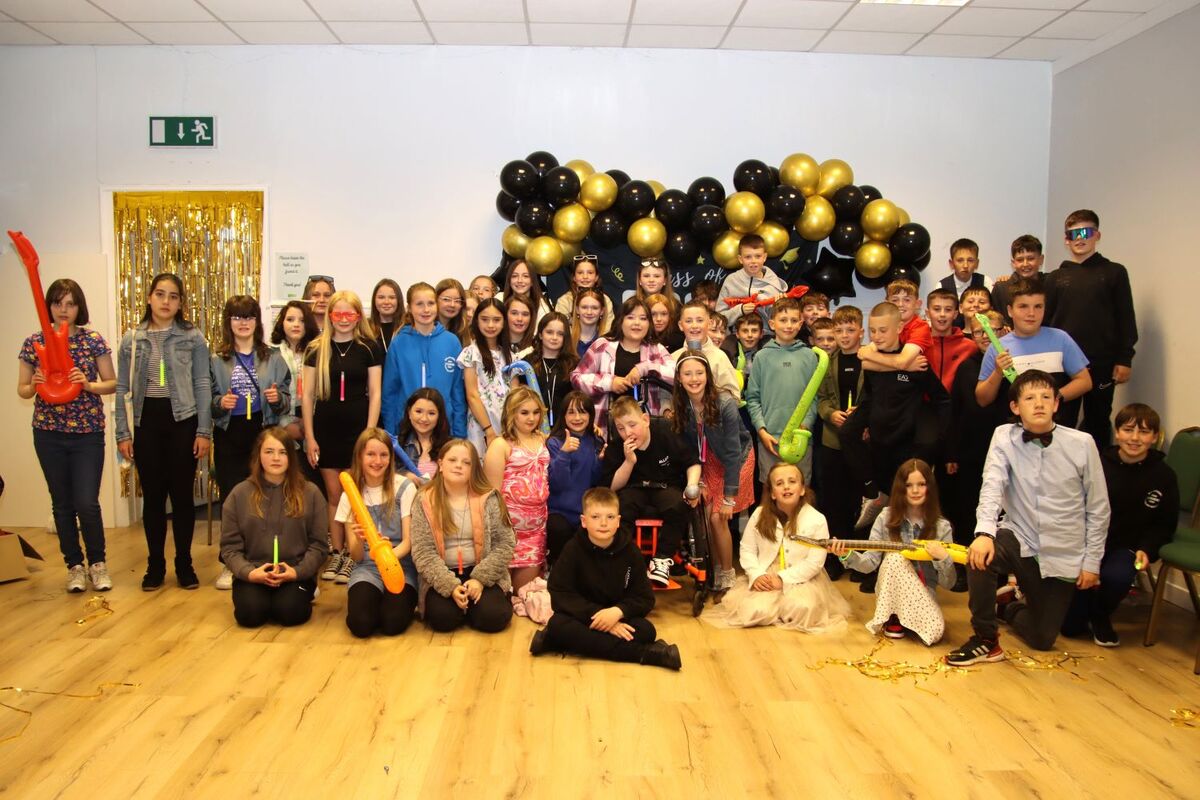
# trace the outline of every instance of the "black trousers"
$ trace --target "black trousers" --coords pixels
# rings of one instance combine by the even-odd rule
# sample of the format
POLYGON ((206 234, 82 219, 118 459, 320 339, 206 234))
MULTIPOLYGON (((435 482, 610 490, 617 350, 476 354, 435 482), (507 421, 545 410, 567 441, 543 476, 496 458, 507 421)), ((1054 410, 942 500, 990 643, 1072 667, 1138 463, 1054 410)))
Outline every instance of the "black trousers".
POLYGON ((659 529, 655 557, 669 558, 679 551, 683 537, 686 532, 691 509, 684 501, 681 489, 677 487, 657 488, 647 488, 636 486, 627 486, 618 492, 621 518, 621 527, 636 539, 636 519, 661 519, 663 524, 659 529))
POLYGON ((581 529, 577 516, 572 520, 560 514, 550 513, 547 518, 547 560, 549 565, 553 565, 566 545, 581 529))
POLYGON ((1112 428, 1111 417, 1115 386, 1112 374, 1115 365, 1111 363, 1091 363, 1088 368, 1093 382, 1093 388, 1083 396, 1067 403, 1062 403, 1057 417, 1066 425, 1083 431, 1092 436, 1101 451, 1112 443, 1112 428))
POLYGON ((436 632, 450 632, 466 624, 473 629, 486 633, 494 633, 504 630, 508 625, 513 615, 512 605, 506 593, 497 586, 484 587, 480 600, 468 604, 466 612, 459 608, 452 598, 442 596, 432 589, 427 592, 425 599, 424 619, 427 625, 436 632))
POLYGON ((551 618, 546 628, 546 644, 549 650, 626 663, 640 663, 645 647, 655 641, 657 634, 654 625, 645 618, 635 618, 622 620, 634 629, 632 641, 626 641, 606 632, 590 629, 589 624, 562 613, 556 613, 551 618))
POLYGON ((994 557, 988 568, 981 570, 968 568, 969 605, 972 626, 976 634, 985 639, 995 639, 998 632, 996 613, 996 592, 998 580, 1013 573, 1024 596, 1024 600, 1011 602, 1006 610, 1006 620, 1020 637, 1032 648, 1043 651, 1052 649, 1075 593, 1075 582, 1058 578, 1042 578, 1036 557, 1021 557, 1019 542, 1011 530, 1001 528, 996 532, 994 557))
POLYGON ((191 570, 191 549, 195 517, 193 482, 196 466, 193 449, 198 423, 196 416, 177 422, 173 419, 170 398, 145 398, 140 424, 136 426, 134 436, 134 459, 143 493, 143 523, 148 549, 148 573, 165 574, 166 504, 169 497, 172 507, 172 529, 175 548, 175 571, 191 570))
POLYGON ((232 415, 227 430, 214 426, 213 450, 216 478, 222 500, 227 497, 234 487, 249 476, 253 446, 262 428, 262 413, 259 412, 246 419, 245 415, 232 415))
POLYGON ((256 628, 270 622, 285 626, 297 626, 310 620, 315 583, 308 581, 287 582, 276 587, 241 580, 234 578, 232 592, 235 619, 241 627, 256 628))
POLYGON ((388 637, 402 634, 411 624, 415 615, 418 599, 416 588, 408 583, 399 594, 380 590, 369 582, 359 582, 351 586, 348 591, 346 625, 353 635, 359 638, 367 638, 378 632, 388 637))

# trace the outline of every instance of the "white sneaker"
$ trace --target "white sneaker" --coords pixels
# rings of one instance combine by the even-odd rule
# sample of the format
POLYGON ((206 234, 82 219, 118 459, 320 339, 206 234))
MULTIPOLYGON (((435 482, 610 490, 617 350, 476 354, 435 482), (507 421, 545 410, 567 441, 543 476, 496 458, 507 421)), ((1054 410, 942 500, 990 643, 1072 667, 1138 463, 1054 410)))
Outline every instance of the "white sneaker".
POLYGON ((215 588, 219 590, 231 590, 233 583, 233 576, 231 571, 228 567, 222 566, 222 570, 215 582, 215 588))
POLYGON ((873 499, 864 499, 860 513, 853 530, 858 531, 871 528, 875 520, 886 506, 887 502, 887 498, 882 495, 878 495, 873 499))
POLYGON ((112 582, 105 562, 97 562, 90 565, 88 569, 88 574, 94 589, 101 592, 111 590, 112 586, 112 582))
POLYGON ((341 551, 333 551, 324 569, 320 575, 320 579, 325 580, 334 580, 341 567, 343 557, 341 551))
POLYGON ((649 580, 662 586, 668 586, 670 582, 670 569, 673 563, 673 559, 669 558, 651 558, 649 563, 648 576, 649 580))
POLYGON ((82 593, 86 591, 86 577, 84 565, 80 564, 69 568, 66 589, 70 593, 82 593))

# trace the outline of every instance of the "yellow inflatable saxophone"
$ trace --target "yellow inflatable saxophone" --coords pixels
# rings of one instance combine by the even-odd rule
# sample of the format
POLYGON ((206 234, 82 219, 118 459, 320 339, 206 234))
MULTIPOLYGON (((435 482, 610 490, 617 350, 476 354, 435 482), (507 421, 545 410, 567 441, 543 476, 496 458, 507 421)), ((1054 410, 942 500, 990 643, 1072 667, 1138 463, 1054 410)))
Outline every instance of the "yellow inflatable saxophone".
POLYGON ((827 353, 819 348, 813 348, 813 352, 817 355, 818 365, 810 379, 791 417, 785 426, 779 441, 779 454, 782 460, 792 464, 799 462, 804 456, 808 448, 812 433, 801 428, 804 419, 816 397, 820 385, 828 369, 829 359, 827 353))

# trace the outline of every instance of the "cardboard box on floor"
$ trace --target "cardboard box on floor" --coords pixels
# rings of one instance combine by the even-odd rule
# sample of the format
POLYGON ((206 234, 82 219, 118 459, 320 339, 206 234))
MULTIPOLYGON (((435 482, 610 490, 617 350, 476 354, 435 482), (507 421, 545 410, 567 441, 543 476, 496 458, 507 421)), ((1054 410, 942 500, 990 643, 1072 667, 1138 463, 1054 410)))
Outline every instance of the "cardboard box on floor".
POLYGON ((25 561, 26 557, 44 561, 42 556, 25 540, 19 535, 5 531, 0 531, 0 582, 5 582, 27 578, 30 573, 25 561))

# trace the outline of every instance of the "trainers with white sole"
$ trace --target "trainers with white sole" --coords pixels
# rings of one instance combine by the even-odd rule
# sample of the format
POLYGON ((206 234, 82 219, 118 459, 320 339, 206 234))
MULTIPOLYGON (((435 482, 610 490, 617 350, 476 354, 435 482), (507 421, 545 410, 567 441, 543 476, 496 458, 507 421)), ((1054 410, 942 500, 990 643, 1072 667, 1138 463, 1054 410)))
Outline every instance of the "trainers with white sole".
POLYGON ((69 567, 66 585, 66 590, 70 593, 81 593, 86 591, 87 586, 85 569, 82 564, 80 564, 69 567))
POLYGON ((105 562, 95 562, 88 567, 88 575, 95 591, 105 592, 112 589, 112 581, 105 562))
POLYGON ((352 572, 356 565, 355 560, 347 553, 343 552, 341 563, 335 575, 335 582, 339 584, 348 584, 352 572))
POLYGON ((231 571, 228 567, 222 566, 222 569, 214 584, 216 589, 221 590, 231 590, 233 583, 233 575, 231 571))
POLYGON ((670 570, 674 560, 670 558, 651 558, 649 563, 648 574, 649 580, 662 586, 668 586, 670 583, 670 570))
POLYGON ((321 580, 334 580, 337 576, 338 572, 341 567, 343 558, 341 551, 334 550, 331 554, 330 558, 320 576, 321 580))

